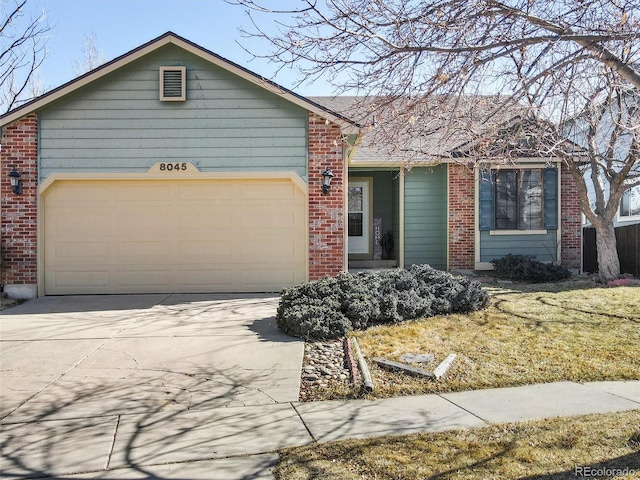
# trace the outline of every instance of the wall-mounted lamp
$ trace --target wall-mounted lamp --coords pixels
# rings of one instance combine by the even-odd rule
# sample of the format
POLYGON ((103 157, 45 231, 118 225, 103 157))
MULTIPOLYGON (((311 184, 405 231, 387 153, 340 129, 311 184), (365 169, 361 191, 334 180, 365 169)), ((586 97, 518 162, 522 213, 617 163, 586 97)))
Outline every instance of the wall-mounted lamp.
POLYGON ((12 169, 10 173, 9 174, 10 184, 12 188, 13 193, 16 194, 22 194, 22 182, 20 179, 21 176, 13 166, 12 169))
POLYGON ((329 193, 331 181, 334 176, 334 175, 328 167, 326 170, 322 172, 323 179, 323 183, 322 188, 323 193, 329 193))

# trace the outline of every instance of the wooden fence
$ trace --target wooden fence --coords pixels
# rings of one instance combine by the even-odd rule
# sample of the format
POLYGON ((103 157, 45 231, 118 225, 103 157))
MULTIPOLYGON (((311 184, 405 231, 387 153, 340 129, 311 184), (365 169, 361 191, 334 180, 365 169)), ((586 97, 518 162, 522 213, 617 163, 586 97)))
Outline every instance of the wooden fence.
MULTIPOLYGON (((635 277, 640 278, 640 224, 635 224, 615 228, 617 248, 621 269, 621 273, 627 273, 631 274, 635 277)), ((583 267, 585 272, 593 273, 598 271, 597 260, 596 237, 595 228, 583 228, 583 267)))

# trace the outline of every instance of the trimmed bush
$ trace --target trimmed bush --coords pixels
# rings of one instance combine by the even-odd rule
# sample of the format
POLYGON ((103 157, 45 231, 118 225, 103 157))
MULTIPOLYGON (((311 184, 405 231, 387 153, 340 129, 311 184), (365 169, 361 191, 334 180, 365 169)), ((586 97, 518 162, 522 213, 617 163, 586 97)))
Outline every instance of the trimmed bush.
POLYGON ((571 277, 571 272, 565 267, 561 265, 553 263, 545 263, 535 260, 533 256, 519 255, 509 254, 499 259, 495 259, 491 261, 498 276, 518 281, 538 283, 559 281, 571 277))
POLYGON ((376 324, 394 323, 456 312, 464 313, 487 307, 488 295, 477 282, 434 269, 428 265, 416 265, 407 270, 397 269, 352 274, 343 272, 334 278, 327 277, 316 282, 302 284, 282 291, 277 314, 277 323, 279 328, 290 335, 310 339, 324 339, 341 337, 352 329, 363 329, 376 324))

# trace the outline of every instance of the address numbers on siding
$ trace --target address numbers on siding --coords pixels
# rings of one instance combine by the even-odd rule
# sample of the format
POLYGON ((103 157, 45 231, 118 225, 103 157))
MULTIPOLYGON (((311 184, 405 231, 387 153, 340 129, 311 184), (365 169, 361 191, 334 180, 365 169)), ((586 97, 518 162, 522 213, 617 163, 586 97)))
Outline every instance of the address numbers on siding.
POLYGON ((193 172, 199 172, 198 168, 190 162, 157 162, 149 169, 149 173, 177 174, 193 172))

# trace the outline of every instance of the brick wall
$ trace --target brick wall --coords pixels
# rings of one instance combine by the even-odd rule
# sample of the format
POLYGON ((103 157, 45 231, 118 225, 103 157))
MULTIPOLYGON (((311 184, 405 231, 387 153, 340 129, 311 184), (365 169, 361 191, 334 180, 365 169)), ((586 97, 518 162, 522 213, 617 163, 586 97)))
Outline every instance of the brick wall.
POLYGON ((344 260, 344 201, 346 177, 340 128, 315 114, 309 113, 309 192, 308 196, 309 208, 309 280, 316 280, 325 276, 334 276, 345 269, 344 260), (322 193, 322 173, 328 166, 335 176, 332 181, 330 193, 322 193))
POLYGON ((581 206, 576 184, 575 180, 566 165, 562 162, 561 173, 561 206, 560 210, 561 220, 561 263, 566 267, 570 269, 580 269, 581 265, 582 251, 582 225, 581 206))
POLYGON ((474 230, 474 171, 465 165, 451 163, 449 167, 449 270, 474 270, 474 241, 475 237, 474 230))
POLYGON ((2 204, 0 219, 0 231, 1 237, 0 250, 3 261, 0 281, 8 294, 19 297, 28 297, 37 295, 37 123, 36 114, 30 114, 3 128, 0 155, 1 162, 0 183, 0 197, 2 204), (22 183, 22 195, 16 195, 12 191, 8 174, 14 166, 20 174, 22 183))

